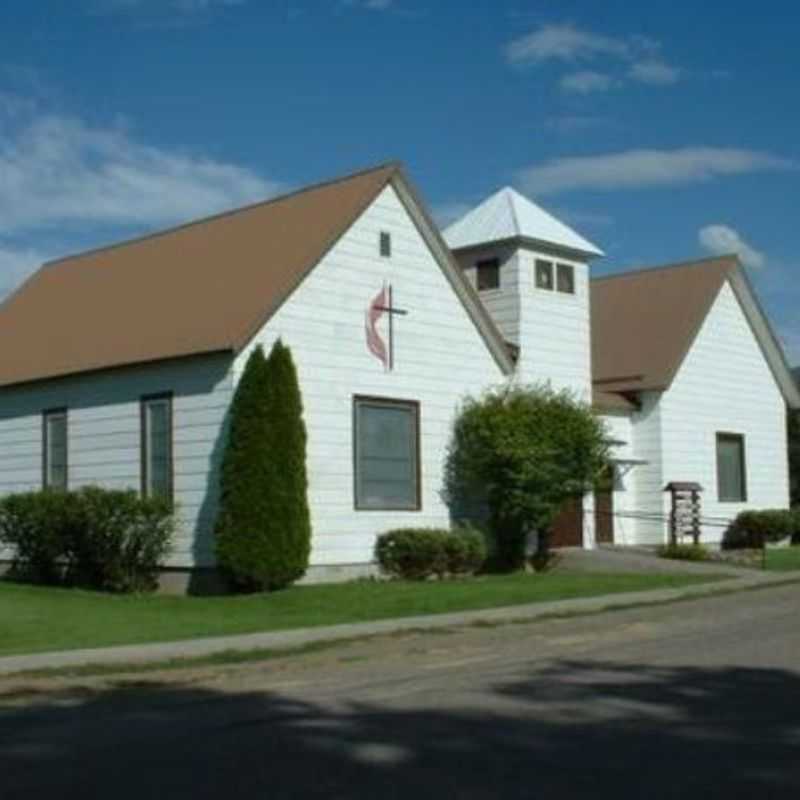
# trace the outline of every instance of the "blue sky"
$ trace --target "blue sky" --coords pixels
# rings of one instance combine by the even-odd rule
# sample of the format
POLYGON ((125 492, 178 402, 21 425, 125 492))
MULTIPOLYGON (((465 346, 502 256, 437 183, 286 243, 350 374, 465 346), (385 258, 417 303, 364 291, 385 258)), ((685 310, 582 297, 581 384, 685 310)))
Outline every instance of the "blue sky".
POLYGON ((162 227, 389 159, 401 159, 439 221, 447 221, 504 184, 512 184, 569 222, 608 252, 594 268, 597 273, 738 250, 793 362, 800 363, 800 202, 800 49, 795 45, 800 12, 791 2, 578 2, 567 0, 205 0, 6 0, 0 31, 0 295, 12 288, 42 260, 162 227))

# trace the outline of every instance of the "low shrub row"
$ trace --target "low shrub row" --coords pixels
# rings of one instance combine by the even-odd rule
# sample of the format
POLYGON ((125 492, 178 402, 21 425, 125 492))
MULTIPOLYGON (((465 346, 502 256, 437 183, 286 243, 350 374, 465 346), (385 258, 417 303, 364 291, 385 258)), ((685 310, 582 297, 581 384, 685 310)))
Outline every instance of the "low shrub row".
POLYGON ((673 543, 661 546, 657 550, 658 555, 663 558, 688 561, 704 561, 709 559, 709 552, 703 545, 697 544, 690 544, 673 543))
POLYGON ((412 580, 423 580, 433 576, 442 578, 448 575, 455 576, 474 574, 482 567, 487 557, 487 544, 481 532, 471 528, 463 527, 454 530, 427 528, 410 528, 393 530, 378 537, 375 548, 375 557, 384 572, 394 577, 412 580))
POLYGON ((749 511, 741 512, 725 532, 722 545, 723 549, 754 549, 763 548, 765 544, 778 542, 791 538, 793 544, 800 544, 800 510, 769 509, 767 510, 749 511))
POLYGON ((150 591, 156 588, 159 566, 170 551, 176 523, 173 506, 165 500, 141 498, 135 491, 108 490, 97 487, 86 487, 73 492, 41 491, 10 495, 0 500, 0 544, 10 548, 12 555, 11 576, 28 581, 52 585, 70 585, 116 592, 133 592, 150 591))

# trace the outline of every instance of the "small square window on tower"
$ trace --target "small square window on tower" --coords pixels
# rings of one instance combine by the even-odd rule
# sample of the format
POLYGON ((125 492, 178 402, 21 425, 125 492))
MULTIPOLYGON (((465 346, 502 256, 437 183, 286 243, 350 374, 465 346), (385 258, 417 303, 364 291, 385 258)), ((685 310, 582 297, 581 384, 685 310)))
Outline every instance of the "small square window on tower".
POLYGON ((554 282, 553 269, 553 263, 545 260, 537 259, 535 263, 535 282, 536 288, 549 290, 553 289, 554 282))
POLYGON ((392 251, 392 242, 390 233, 382 231, 379 237, 379 248, 380 256, 387 258, 391 257, 392 251))
POLYGON ((476 279, 477 289, 480 291, 500 288, 500 275, 499 270, 500 268, 499 259, 494 258, 478 261, 476 265, 476 279))
POLYGON ((574 267, 570 265, 559 263, 557 266, 557 290, 562 293, 575 294, 575 280, 574 267))

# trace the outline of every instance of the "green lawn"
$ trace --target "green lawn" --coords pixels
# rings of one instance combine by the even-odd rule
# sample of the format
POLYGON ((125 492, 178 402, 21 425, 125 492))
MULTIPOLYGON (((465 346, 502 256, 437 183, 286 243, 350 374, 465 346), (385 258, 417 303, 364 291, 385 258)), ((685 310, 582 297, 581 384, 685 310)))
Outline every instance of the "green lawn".
POLYGON ((457 611, 661 588, 677 587, 712 580, 708 576, 617 574, 562 574, 530 575, 519 574, 460 581, 415 583, 395 582, 360 582, 336 585, 297 587, 274 594, 224 597, 116 596, 73 590, 44 588, 0 582, 0 655, 97 646, 151 642, 297 628, 457 611))
POLYGON ((787 571, 800 570, 800 546, 794 546, 783 548, 767 548, 765 556, 765 566, 768 571, 787 571))

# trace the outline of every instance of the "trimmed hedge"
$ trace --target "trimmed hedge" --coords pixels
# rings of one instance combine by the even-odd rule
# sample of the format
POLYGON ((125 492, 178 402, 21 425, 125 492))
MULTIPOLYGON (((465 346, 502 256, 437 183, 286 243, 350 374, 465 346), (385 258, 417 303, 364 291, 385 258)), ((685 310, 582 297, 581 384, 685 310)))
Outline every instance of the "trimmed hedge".
POLYGON ((72 492, 48 490, 11 495, 0 500, 0 543, 12 550, 11 576, 32 582, 53 585, 73 585, 113 592, 138 592, 154 590, 157 586, 160 565, 171 549, 176 524, 173 506, 167 500, 142 498, 134 491, 115 491, 91 486, 72 492))
POLYGON ((487 546, 483 535, 477 530, 465 527, 454 530, 427 528, 409 528, 393 530, 379 536, 375 548, 375 557, 384 572, 395 577, 410 580, 423 580, 435 575, 441 579, 447 575, 458 576, 474 574, 482 567, 487 557, 487 546))
POLYGON ((12 554, 11 573, 13 577, 36 583, 55 585, 62 583, 71 561, 71 550, 77 538, 77 530, 80 524, 75 493, 55 491, 37 491, 9 495, 0 500, 0 544, 11 549, 12 554))
POLYGON ((800 514, 796 511, 791 511, 783 509, 768 509, 770 510, 746 511, 740 513, 724 534, 722 545, 724 549, 752 549, 763 548, 765 544, 778 542, 791 537, 794 542, 800 541, 800 514))
POLYGON ((659 557, 676 560, 695 561, 704 561, 709 559, 709 552, 702 544, 675 544, 669 544, 660 546, 657 550, 659 557))
POLYGON ((77 493, 81 522, 72 546, 73 564, 70 579, 75 584, 113 592, 142 592, 155 590, 158 585, 159 566, 169 553, 176 525, 171 502, 161 498, 140 498, 135 491, 111 491, 88 486, 77 493))

